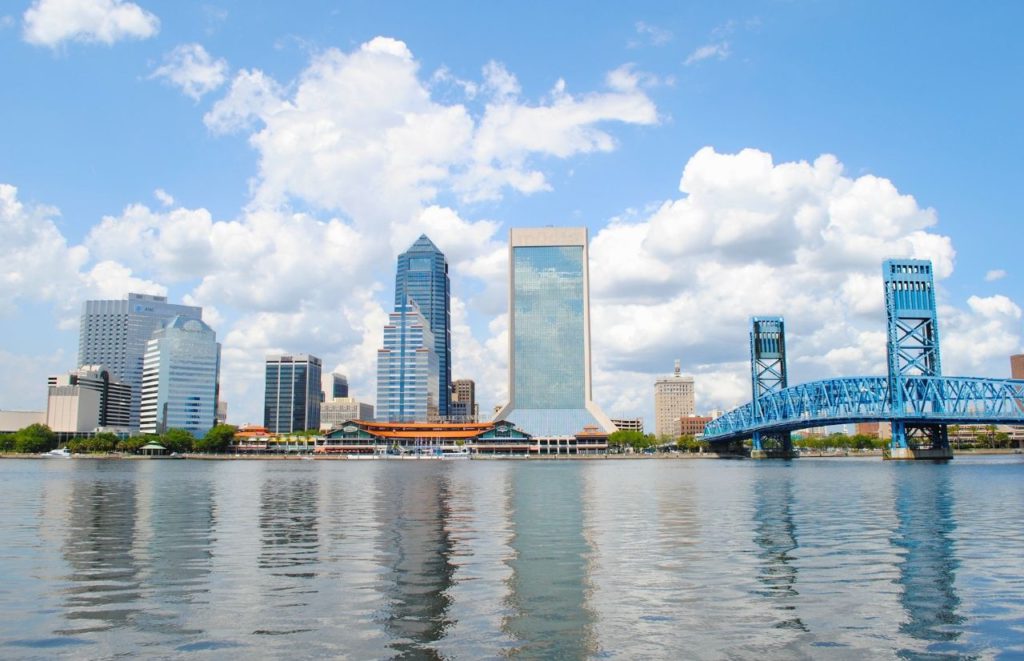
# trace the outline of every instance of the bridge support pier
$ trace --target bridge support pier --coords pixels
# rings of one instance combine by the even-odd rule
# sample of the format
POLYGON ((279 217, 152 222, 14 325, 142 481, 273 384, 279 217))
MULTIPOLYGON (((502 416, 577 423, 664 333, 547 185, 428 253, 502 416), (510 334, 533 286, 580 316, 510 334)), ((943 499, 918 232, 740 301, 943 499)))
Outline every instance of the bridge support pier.
POLYGON ((794 451, 790 432, 778 432, 774 433, 754 432, 752 438, 751 459, 794 459, 799 455, 794 451))
POLYGON ((948 438, 948 430, 946 425, 934 424, 909 424, 904 421, 892 421, 892 439, 890 445, 883 454, 883 458, 887 460, 948 460, 953 458, 953 454, 948 438))

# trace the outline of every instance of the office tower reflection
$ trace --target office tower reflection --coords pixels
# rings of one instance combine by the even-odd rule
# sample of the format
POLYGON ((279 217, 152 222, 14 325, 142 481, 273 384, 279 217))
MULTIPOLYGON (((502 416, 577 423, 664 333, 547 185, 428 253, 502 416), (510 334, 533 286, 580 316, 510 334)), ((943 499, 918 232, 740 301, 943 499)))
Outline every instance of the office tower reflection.
POLYGON ((511 544, 514 556, 509 562, 513 572, 510 579, 508 603, 510 612, 502 627, 517 643, 513 654, 534 657, 566 659, 584 658, 597 652, 598 646, 595 631, 595 615, 588 603, 591 548, 584 533, 584 479, 577 463, 530 466, 535 470, 519 470, 514 473, 512 494, 514 535, 511 544))
POLYGON ((754 542, 760 549, 757 579, 762 588, 757 593, 767 598, 780 617, 774 627, 807 631, 807 628, 795 611, 798 594, 796 589, 797 571, 792 553, 798 546, 792 511, 794 504, 792 471, 780 470, 772 466, 765 466, 756 471, 754 487, 754 542))
POLYGON ((105 631, 130 626, 139 607, 140 587, 139 567, 132 552, 136 513, 136 485, 134 479, 114 473, 110 464, 95 462, 81 468, 89 477, 75 480, 72 490, 67 535, 63 545, 63 556, 73 572, 68 577, 70 584, 65 590, 65 616, 69 621, 67 629, 59 632, 66 634, 105 631), (101 477, 92 473, 112 473, 101 477))
POLYGON ((954 502, 948 465, 911 467, 920 469, 912 476, 904 475, 896 483, 896 510, 898 525, 892 544, 905 550, 899 569, 899 583, 903 590, 900 599, 906 619, 900 627, 900 631, 919 641, 930 643, 949 642, 961 637, 961 628, 952 626, 963 622, 964 618, 957 613, 960 601, 955 589, 955 577, 958 564, 952 539, 956 526, 953 512, 954 502))
POLYGON ((387 604, 383 622, 385 629, 395 638, 388 646, 402 658, 441 658, 431 645, 444 637, 452 622, 448 614, 451 603, 450 591, 455 570, 452 558, 454 547, 448 524, 451 511, 448 466, 437 462, 417 462, 382 474, 377 484, 378 520, 382 522, 381 535, 378 544, 381 564, 387 573, 383 576, 387 604))

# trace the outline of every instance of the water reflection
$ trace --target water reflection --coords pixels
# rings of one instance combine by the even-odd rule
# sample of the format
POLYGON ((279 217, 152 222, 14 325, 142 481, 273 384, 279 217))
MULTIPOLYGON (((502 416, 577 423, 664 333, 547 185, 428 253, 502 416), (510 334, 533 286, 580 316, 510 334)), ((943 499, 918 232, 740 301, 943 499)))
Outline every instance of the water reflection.
MULTIPOLYGON (((900 468, 917 471, 916 479, 902 479, 897 481, 896 498, 897 527, 892 543, 906 551, 899 565, 899 583, 903 589, 900 600, 906 619, 900 627, 901 632, 932 647, 957 640, 961 635, 964 618, 957 613, 960 603, 954 584, 958 564, 952 539, 956 526, 953 514, 953 497, 948 466, 909 466, 900 468)), ((916 657, 917 651, 900 650, 900 656, 916 657)))
MULTIPOLYGON (((72 583, 64 591, 65 618, 69 621, 67 628, 57 632, 63 634, 77 634, 110 630, 127 625, 135 612, 141 585, 138 566, 132 553, 136 513, 136 482, 130 477, 107 471, 110 474, 75 480, 70 504, 68 529, 63 547, 63 556, 73 572, 68 578, 72 583)), ((106 466, 97 462, 87 468, 102 474, 106 466)))
POLYGON ((382 530, 378 552, 387 573, 384 577, 387 603, 383 624, 395 639, 389 646, 401 658, 441 658, 432 644, 441 640, 452 623, 447 613, 451 605, 450 590, 455 569, 452 559, 454 545, 448 530, 448 520, 451 513, 448 467, 437 462, 403 462, 399 469, 381 473, 377 486, 377 520, 388 523, 382 530))
POLYGON ((515 531, 511 543, 515 556, 509 563, 513 571, 510 581, 508 602, 511 612, 504 622, 503 629, 518 642, 515 655, 536 658, 582 658, 596 653, 598 648, 595 632, 595 616, 588 603, 590 547, 584 533, 584 501, 586 497, 581 467, 574 463, 526 466, 516 472, 513 479, 513 522, 515 531))
POLYGON ((754 542, 760 550, 758 554, 760 561, 757 573, 757 580, 761 587, 757 593, 767 598, 775 609, 779 611, 782 619, 773 625, 778 628, 808 631, 807 627, 795 612, 798 593, 796 589, 797 571, 792 553, 798 548, 794 518, 793 472, 785 467, 759 467, 769 470, 757 470, 754 488, 754 542))
MULTIPOLYGON (((319 539, 317 509, 318 489, 316 481, 312 478, 291 479, 267 478, 261 487, 259 523, 261 534, 261 549, 258 559, 258 568, 271 571, 270 575, 298 578, 315 578, 316 572, 311 567, 318 562, 319 539)), ((290 589, 295 586, 289 585, 281 589, 290 589)))

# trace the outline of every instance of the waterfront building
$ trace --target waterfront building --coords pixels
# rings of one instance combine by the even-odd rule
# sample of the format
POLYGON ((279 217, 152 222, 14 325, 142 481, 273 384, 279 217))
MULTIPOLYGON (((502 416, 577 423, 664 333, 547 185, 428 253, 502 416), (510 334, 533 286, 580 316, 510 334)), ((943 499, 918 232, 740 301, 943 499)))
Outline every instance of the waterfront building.
POLYGON ((448 420, 455 422, 476 422, 478 418, 478 409, 475 398, 475 382, 470 379, 460 379, 452 382, 452 395, 449 407, 448 420))
POLYGON ((643 417, 637 417, 635 418, 613 418, 611 421, 619 431, 633 431, 643 433, 644 431, 643 417))
POLYGON ((0 434, 12 433, 34 424, 46 424, 47 411, 28 411, 0 410, 0 434))
POLYGON ((346 375, 338 373, 330 373, 330 388, 326 391, 330 393, 329 398, 331 400, 339 398, 345 398, 349 397, 349 385, 346 375))
POLYGON ((1024 380, 1024 354, 1010 355, 1011 371, 1011 378, 1014 379, 1024 380))
POLYGON ((435 422, 439 415, 439 382, 438 378, 439 366, 434 337, 428 323, 414 300, 410 298, 405 304, 397 305, 384 329, 384 345, 378 352, 377 389, 377 419, 386 422, 435 422))
POLYGON ((374 421, 374 406, 351 397, 338 397, 321 404, 320 425, 321 430, 329 430, 337 428, 349 421, 357 420, 364 421, 374 421))
POLYGON ((352 421, 344 426, 329 433, 322 439, 317 441, 316 454, 386 454, 408 456, 439 456, 460 452, 464 448, 474 454, 525 455, 538 453, 538 446, 531 436, 505 420, 480 423, 399 423, 352 421))
POLYGON ((699 436, 703 434, 705 427, 713 418, 705 416, 694 416, 684 416, 679 419, 678 435, 683 436, 699 436))
POLYGON ((48 390, 46 424, 55 432, 69 434, 94 432, 98 430, 129 431, 132 396, 132 389, 128 384, 120 382, 103 366, 94 365, 81 367, 66 374, 48 377, 48 390))
POLYGON ((168 321, 177 316, 202 319, 202 307, 166 303, 167 297, 129 292, 126 299, 112 300, 90 300, 83 303, 80 326, 78 366, 103 365, 117 381, 127 384, 132 388, 132 401, 129 424, 132 429, 139 428, 143 366, 146 346, 152 335, 168 321))
POLYGON ((286 434, 320 428, 321 385, 322 362, 318 357, 306 354, 287 355, 271 355, 266 357, 265 374, 264 426, 275 434, 286 434))
POLYGON ((655 435, 660 438, 674 438, 679 432, 680 418, 696 415, 695 402, 694 380, 692 376, 682 376, 680 366, 680 361, 676 360, 672 376, 657 379, 655 383, 655 435))
POLYGON ((572 439, 586 427, 593 426, 610 434, 616 427, 592 400, 590 346, 590 324, 587 228, 546 228, 511 229, 509 248, 509 401, 495 418, 510 421, 536 437, 572 439))
POLYGON ((443 418, 449 415, 451 375, 451 335, 450 282, 446 257, 426 235, 421 235, 408 250, 397 257, 397 264, 394 302, 396 311, 411 298, 427 322, 433 338, 433 349, 438 361, 437 388, 437 415, 443 418))
POLYGON ((200 319, 177 315, 162 328, 156 331, 147 343, 144 358, 141 393, 140 432, 145 433, 162 433, 170 429, 185 429, 197 437, 203 436, 214 425, 219 391, 220 346, 216 341, 216 333, 200 319))

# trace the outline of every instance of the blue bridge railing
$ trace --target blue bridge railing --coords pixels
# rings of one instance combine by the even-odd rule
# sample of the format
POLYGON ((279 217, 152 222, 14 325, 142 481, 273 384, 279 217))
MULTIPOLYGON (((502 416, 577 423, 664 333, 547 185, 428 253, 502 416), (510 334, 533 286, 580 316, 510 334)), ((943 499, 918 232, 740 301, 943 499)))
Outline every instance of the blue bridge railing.
POLYGON ((809 382, 762 396, 756 404, 748 403, 708 423, 703 434, 703 439, 715 443, 748 438, 755 432, 779 432, 854 422, 899 420, 943 424, 1024 424, 1024 380, 994 379, 967 377, 914 376, 897 378, 896 382, 901 390, 897 397, 890 397, 888 377, 849 377, 809 382), (894 408, 892 401, 902 402, 894 408))

